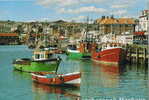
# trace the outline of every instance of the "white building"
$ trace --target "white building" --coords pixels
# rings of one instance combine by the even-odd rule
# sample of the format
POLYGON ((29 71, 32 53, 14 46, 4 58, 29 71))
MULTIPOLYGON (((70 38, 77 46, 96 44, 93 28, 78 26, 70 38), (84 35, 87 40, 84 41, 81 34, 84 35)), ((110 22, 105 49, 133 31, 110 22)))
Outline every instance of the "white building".
POLYGON ((139 21, 137 26, 136 27, 136 31, 142 31, 146 33, 144 34, 149 34, 149 10, 143 10, 141 16, 139 17, 139 21))
POLYGON ((131 34, 127 34, 119 35, 107 34, 109 35, 105 35, 100 38, 101 39, 101 43, 105 43, 109 42, 114 43, 129 44, 133 44, 133 35, 131 34))

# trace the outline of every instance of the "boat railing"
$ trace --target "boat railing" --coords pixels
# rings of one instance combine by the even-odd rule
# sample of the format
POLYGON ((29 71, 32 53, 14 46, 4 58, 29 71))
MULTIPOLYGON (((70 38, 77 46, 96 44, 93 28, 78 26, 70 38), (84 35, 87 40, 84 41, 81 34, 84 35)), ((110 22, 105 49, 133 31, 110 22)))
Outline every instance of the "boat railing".
POLYGON ((61 75, 63 76, 67 76, 71 75, 82 74, 79 72, 71 72, 73 73, 63 74, 61 75))
POLYGON ((31 59, 25 58, 21 58, 23 59, 19 59, 13 60, 13 64, 18 64, 29 65, 31 63, 31 59))
POLYGON ((118 48, 122 48, 122 44, 118 43, 105 43, 107 44, 102 44, 102 50, 109 49, 118 48))
POLYGON ((44 62, 49 61, 57 61, 59 59, 55 58, 51 58, 47 59, 34 59, 33 62, 43 62, 46 61, 44 62))

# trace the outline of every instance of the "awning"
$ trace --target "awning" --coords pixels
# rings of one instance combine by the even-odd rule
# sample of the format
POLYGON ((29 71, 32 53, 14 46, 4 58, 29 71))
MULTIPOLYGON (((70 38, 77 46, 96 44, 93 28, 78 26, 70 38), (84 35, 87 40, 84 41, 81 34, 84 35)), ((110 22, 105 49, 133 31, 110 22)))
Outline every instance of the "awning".
POLYGON ((144 35, 145 32, 134 32, 135 35, 144 35))

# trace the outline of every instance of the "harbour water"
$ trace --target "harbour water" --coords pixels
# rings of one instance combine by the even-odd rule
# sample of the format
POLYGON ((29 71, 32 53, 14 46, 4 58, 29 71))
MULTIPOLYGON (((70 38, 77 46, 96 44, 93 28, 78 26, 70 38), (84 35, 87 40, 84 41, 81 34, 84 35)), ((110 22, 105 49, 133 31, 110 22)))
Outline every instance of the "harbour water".
POLYGON ((66 55, 64 54, 59 55, 62 59, 62 61, 59 68, 58 73, 66 73, 80 71, 82 72, 81 80, 81 84, 80 88, 73 87, 67 86, 69 87, 60 87, 44 85, 32 82, 30 73, 26 73, 13 70, 13 67, 12 62, 14 59, 21 58, 31 58, 32 56, 32 50, 29 49, 25 46, 0 46, 0 78, 1 76, 0 85, 0 100, 148 100, 149 93, 148 76, 148 71, 147 67, 144 66, 146 65, 134 65, 112 66, 97 64, 90 60, 76 60, 68 59, 66 55))

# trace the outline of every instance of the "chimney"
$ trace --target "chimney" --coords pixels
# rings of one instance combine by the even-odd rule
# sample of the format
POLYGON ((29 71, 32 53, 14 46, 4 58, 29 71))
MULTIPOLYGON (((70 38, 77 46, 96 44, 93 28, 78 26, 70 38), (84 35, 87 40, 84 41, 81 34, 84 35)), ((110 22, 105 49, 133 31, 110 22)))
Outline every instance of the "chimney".
POLYGON ((114 17, 115 16, 111 15, 111 19, 114 19, 114 17))
POLYGON ((102 19, 105 19, 105 16, 102 16, 102 19))
POLYGON ((144 9, 142 12, 143 17, 145 13, 144 14, 144 9))

